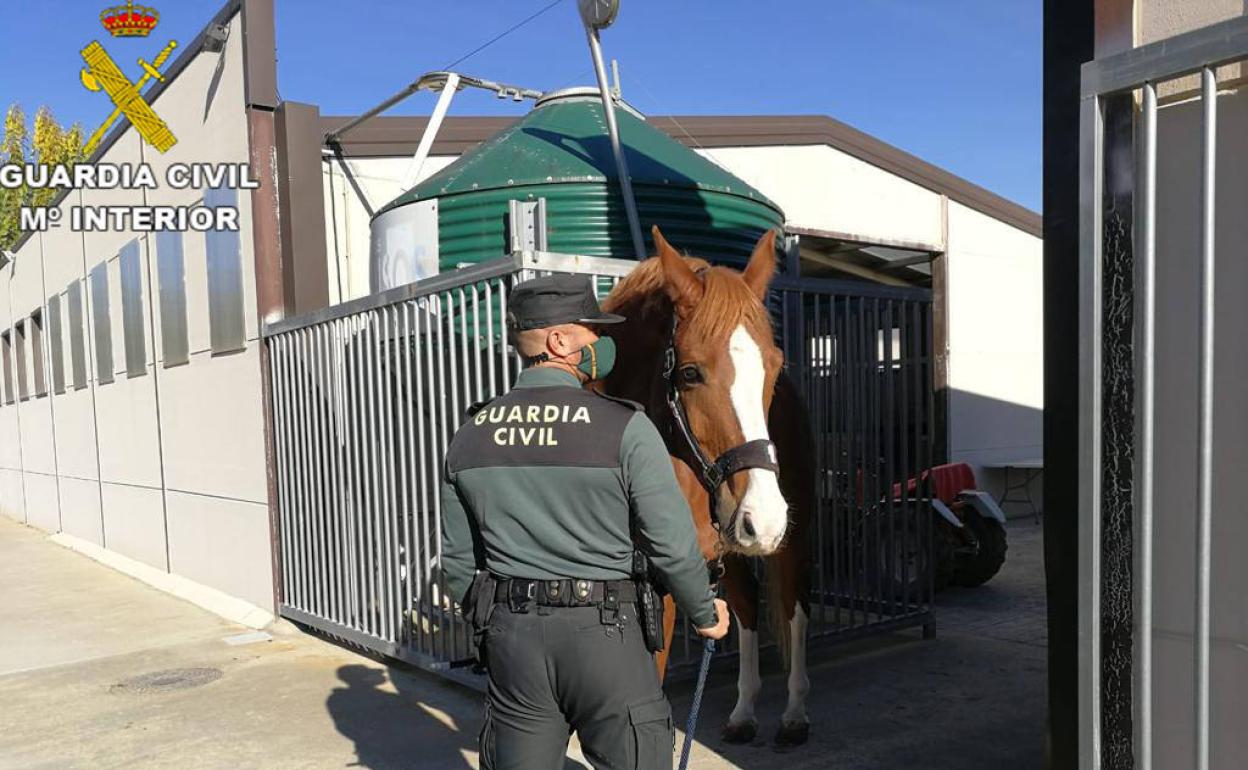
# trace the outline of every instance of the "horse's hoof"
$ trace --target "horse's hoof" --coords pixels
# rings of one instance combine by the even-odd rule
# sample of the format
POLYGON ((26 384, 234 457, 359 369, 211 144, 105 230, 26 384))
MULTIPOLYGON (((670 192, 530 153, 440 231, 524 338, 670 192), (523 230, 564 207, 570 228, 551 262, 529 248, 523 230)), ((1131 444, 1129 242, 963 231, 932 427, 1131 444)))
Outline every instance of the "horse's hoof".
POLYGON ((782 723, 775 737, 774 742, 777 748, 786 748, 804 745, 808 739, 810 726, 808 722, 791 722, 789 723, 782 723))
POLYGON ((757 734, 757 724, 754 722, 747 722, 735 725, 730 723, 724 728, 721 737, 723 742, 731 744, 748 744, 754 741, 757 734))

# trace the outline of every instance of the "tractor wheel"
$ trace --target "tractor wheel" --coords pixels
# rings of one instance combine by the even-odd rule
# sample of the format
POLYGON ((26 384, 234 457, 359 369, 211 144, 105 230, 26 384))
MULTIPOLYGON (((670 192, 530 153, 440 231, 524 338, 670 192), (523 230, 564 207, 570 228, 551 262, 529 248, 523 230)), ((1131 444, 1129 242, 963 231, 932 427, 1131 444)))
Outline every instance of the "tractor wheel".
POLYGON ((868 519, 864 525, 866 551, 864 555, 863 578, 866 592, 873 595, 879 593, 881 598, 896 601, 924 602, 927 591, 928 571, 930 560, 924 542, 917 527, 913 525, 904 530, 895 528, 891 537, 886 524, 880 523, 880 532, 875 531, 876 522, 868 519))
POLYGON ((1005 560, 1007 546, 1005 529, 998 521, 972 512, 965 518, 964 522, 975 542, 974 552, 963 556, 958 560, 952 576, 952 584, 964 587, 976 587, 985 583, 998 573, 1005 560))
POLYGON ((943 518, 934 514, 935 530, 933 534, 935 553, 934 576, 934 591, 939 592, 950 586, 956 567, 956 550, 962 538, 952 525, 943 518))

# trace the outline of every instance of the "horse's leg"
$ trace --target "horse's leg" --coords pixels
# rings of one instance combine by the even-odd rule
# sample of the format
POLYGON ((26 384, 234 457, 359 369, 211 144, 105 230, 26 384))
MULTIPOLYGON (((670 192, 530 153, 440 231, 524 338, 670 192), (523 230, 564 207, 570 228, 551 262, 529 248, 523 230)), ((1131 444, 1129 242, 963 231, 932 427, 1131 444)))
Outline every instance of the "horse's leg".
POLYGON ((806 655, 811 559, 812 522, 815 510, 815 450, 809 417, 795 382, 786 375, 780 378, 769 416, 772 439, 776 444, 780 470, 780 487, 790 506, 789 529, 784 547, 768 559, 769 598, 775 603, 776 623, 784 622, 781 635, 788 644, 787 655, 789 662, 787 704, 776 739, 778 745, 804 744, 809 735, 809 720, 806 710, 806 699, 810 689, 806 655))
POLYGON ((789 668, 787 683, 787 703, 775 741, 780 746, 805 744, 809 733, 809 720, 806 709, 806 701, 810 688, 806 654, 809 613, 807 567, 806 560, 788 546, 768 559, 769 595, 777 599, 779 606, 774 610, 787 625, 785 636, 787 635, 789 668))
POLYGON ((730 555, 725 557, 723 583, 726 593, 726 599, 735 616, 740 646, 739 653, 738 699, 722 735, 724 741, 730 743, 748 743, 754 740, 757 733, 757 721, 753 706, 761 688, 759 664, 758 613, 758 584, 748 564, 742 557, 730 555))

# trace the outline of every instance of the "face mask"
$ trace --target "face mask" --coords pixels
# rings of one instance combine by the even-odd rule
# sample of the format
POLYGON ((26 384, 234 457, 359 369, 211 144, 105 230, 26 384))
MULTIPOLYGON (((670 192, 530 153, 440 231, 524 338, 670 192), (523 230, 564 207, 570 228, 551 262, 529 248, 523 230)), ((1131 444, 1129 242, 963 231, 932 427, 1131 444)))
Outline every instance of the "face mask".
POLYGON ((581 349, 581 360, 577 366, 580 371, 586 374, 591 381, 602 379, 609 375, 614 365, 616 354, 616 347, 614 341, 611 337, 605 336, 600 338, 595 342, 587 345, 581 349))

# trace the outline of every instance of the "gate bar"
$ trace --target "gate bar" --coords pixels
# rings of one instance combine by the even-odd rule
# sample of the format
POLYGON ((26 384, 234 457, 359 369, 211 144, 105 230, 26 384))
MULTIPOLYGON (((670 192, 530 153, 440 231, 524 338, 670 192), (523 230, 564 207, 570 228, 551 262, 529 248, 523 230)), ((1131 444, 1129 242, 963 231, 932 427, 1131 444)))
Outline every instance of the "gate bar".
POLYGON ((1237 17, 1123 52, 1110 57, 1086 62, 1082 68, 1082 97, 1104 96, 1137 88, 1147 82, 1158 82, 1196 73, 1207 67, 1214 67, 1242 60, 1248 47, 1248 15, 1237 17))
POLYGON ((1088 567, 1079 571, 1079 712, 1087 717, 1079 720, 1080 742, 1080 769, 1097 770, 1101 767, 1101 637, 1100 633, 1101 529, 1099 512, 1101 508, 1102 429, 1102 256, 1104 133, 1103 101, 1094 93, 1081 101, 1080 144, 1084 149, 1080 157, 1080 286, 1080 430, 1079 453, 1080 467, 1086 470, 1079 477, 1079 563, 1088 567))
POLYGON ((1209 690, 1212 475, 1213 453, 1212 447, 1215 299, 1215 216, 1217 97, 1216 77, 1212 68, 1206 67, 1202 72, 1203 133, 1202 172, 1202 226, 1201 235, 1202 269, 1201 275, 1202 293, 1199 412, 1197 555, 1196 736, 1196 770, 1209 770, 1209 690))
POLYGON ((1143 151, 1140 184, 1141 210, 1139 214, 1141 227, 1140 252, 1141 267, 1139 291, 1142 301, 1141 314, 1142 322, 1141 357, 1139 374, 1140 453, 1137 477, 1140 491, 1139 512, 1139 568, 1137 572, 1140 586, 1138 614, 1139 659, 1138 664, 1139 724, 1137 753, 1141 770, 1152 770, 1152 712, 1153 558, 1154 469, 1155 333, 1156 309, 1155 300, 1156 162, 1157 104, 1155 84, 1149 83, 1143 87, 1142 137, 1143 151))

